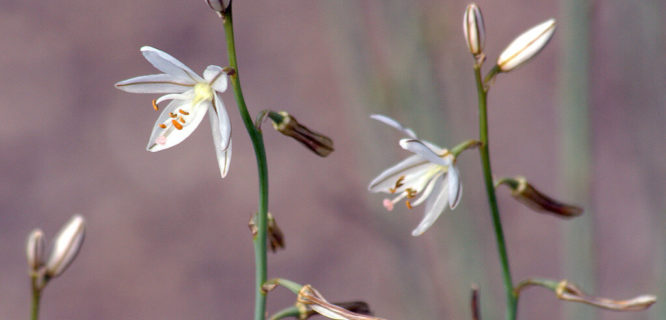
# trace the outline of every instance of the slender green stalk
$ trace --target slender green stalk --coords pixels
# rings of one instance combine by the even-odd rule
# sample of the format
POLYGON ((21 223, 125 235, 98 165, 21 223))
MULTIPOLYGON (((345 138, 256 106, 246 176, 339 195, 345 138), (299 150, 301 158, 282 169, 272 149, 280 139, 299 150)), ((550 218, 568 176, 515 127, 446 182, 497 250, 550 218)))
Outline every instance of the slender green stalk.
POLYGON ((265 149, 262 134, 260 130, 254 126, 252 119, 249 113, 242 93, 237 62, 233 29, 232 11, 231 4, 222 16, 227 42, 227 49, 230 67, 235 71, 229 75, 239 111, 252 142, 254 149, 257 163, 259 186, 259 197, 257 217, 255 219, 258 232, 253 239, 255 254, 255 307, 254 320, 264 320, 266 315, 266 293, 262 290, 262 286, 267 278, 267 223, 268 201, 268 172, 265 149))
POLYGON ((30 319, 33 320, 37 320, 39 317, 39 312, 41 296, 41 288, 39 288, 38 283, 38 276, 32 276, 32 291, 31 310, 31 314, 30 319))
POLYGON ((484 177, 485 185, 496 237, 498 252, 503 273, 503 278, 506 295, 506 320, 515 320, 517 308, 517 297, 514 292, 509 263, 499 211, 493 181, 489 150, 489 141, 487 117, 487 90, 481 75, 481 64, 475 64, 474 69, 477 88, 479 108, 479 132, 481 144, 479 148, 484 177))

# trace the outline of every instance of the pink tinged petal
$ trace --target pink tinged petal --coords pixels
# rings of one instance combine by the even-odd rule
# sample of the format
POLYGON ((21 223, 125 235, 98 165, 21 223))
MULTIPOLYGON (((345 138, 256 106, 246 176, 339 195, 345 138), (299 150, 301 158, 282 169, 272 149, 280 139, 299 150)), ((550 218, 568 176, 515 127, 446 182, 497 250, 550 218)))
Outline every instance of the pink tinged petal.
POLYGON ((370 117, 375 120, 379 121, 396 129, 403 132, 404 133, 408 136, 412 138, 416 139, 417 137, 413 130, 405 127, 395 120, 387 116, 378 114, 372 114, 370 117))
POLYGON ((402 176, 409 176, 428 168, 433 165, 419 156, 415 155, 407 158, 395 165, 387 169, 371 181, 367 189, 372 192, 388 192, 388 188, 394 188, 397 180, 402 176))
POLYGON ((210 65, 205 70, 203 74, 204 79, 208 82, 213 89, 218 92, 225 92, 227 88, 228 84, 227 74, 223 70, 220 66, 210 65))
POLYGON ((145 58, 157 69, 173 77, 182 81, 188 81, 191 85, 203 81, 203 79, 181 62, 172 56, 161 50, 148 46, 143 46, 141 51, 145 58))
POLYGON ((431 162, 432 163, 447 167, 451 165, 451 159, 447 157, 443 158, 430 148, 423 142, 419 140, 415 139, 401 139, 400 142, 400 146, 404 149, 412 152, 431 162))
POLYGON ((208 112, 210 123, 218 164, 222 179, 226 176, 228 172, 231 158, 231 125, 227 114, 221 100, 215 94, 214 105, 209 106, 208 112))
POLYGON ((166 144, 166 140, 167 141, 165 136, 158 136, 160 137, 156 138, 155 143, 156 143, 163 146, 164 145, 166 144))
POLYGON ((157 74, 151 75, 140 76, 125 80, 116 83, 115 87, 126 92, 137 93, 180 93, 192 89, 193 84, 177 79, 170 75, 166 74, 157 74))
POLYGON ((457 206, 461 198, 462 194, 462 186, 459 175, 458 169, 454 166, 450 166, 448 172, 448 178, 447 176, 448 184, 448 189, 449 195, 448 193, 449 200, 448 198, 450 208, 453 209, 457 206))
POLYGON ((170 148, 178 144, 187 138, 199 125, 206 113, 205 110, 208 103, 204 102, 197 106, 190 107, 191 100, 172 100, 162 112, 155 123, 147 147, 147 151, 155 152, 170 148), (183 129, 179 130, 172 125, 172 120, 169 114, 178 112, 178 109, 189 109, 190 114, 186 123, 181 124, 183 129), (167 128, 161 128, 159 124, 165 124, 167 128), (158 143, 158 138, 160 142, 164 142, 164 144, 158 143))
POLYGON ((386 198, 387 199, 384 199, 382 203, 384 207, 385 207, 387 211, 392 211, 394 209, 394 205, 392 201, 390 199, 386 198))
POLYGON ((431 227, 444 210, 448 201, 448 191, 446 179, 446 175, 441 175, 436 179, 435 184, 430 196, 427 201, 423 219, 417 227, 417 228, 412 231, 412 236, 421 236, 425 231, 431 227))

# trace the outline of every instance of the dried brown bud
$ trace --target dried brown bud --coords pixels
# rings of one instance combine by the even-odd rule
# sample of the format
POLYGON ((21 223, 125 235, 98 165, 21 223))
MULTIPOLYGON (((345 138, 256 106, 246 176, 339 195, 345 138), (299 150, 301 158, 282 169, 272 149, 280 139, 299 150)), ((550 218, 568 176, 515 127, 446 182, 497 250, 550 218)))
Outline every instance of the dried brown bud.
POLYGON ((277 112, 269 111, 268 116, 273 122, 273 127, 278 131, 285 135, 293 138, 321 157, 325 157, 334 151, 333 142, 329 137, 315 132, 300 124, 294 117, 283 111, 277 112))
POLYGON ((26 251, 27 259, 29 268, 31 272, 37 272, 44 263, 45 243, 44 237, 44 233, 39 229, 35 229, 29 234, 27 242, 26 251))
POLYGON ((480 307, 479 299, 478 286, 474 285, 472 286, 471 301, 471 305, 472 319, 475 320, 481 320, 480 307))
MULTIPOLYGON (((373 315, 367 303, 363 301, 353 301, 351 302, 337 302, 333 303, 333 304, 343 308, 354 313, 365 315, 373 315)), ((308 319, 314 316, 319 314, 310 308, 306 308, 302 313, 302 319, 308 319)))
POLYGON ((351 311, 329 302, 315 289, 308 285, 304 285, 298 293, 297 303, 301 304, 330 319, 351 320, 383 320, 383 319, 357 313, 351 311))
POLYGON ((581 215, 584 212, 582 208, 560 202, 544 194, 528 183, 524 177, 518 177, 514 178, 503 179, 497 184, 505 184, 512 189, 512 195, 518 200, 532 209, 539 212, 546 212, 551 213, 559 217, 569 218, 581 215))
MULTIPOLYGON (((268 244, 272 252, 276 253, 278 249, 285 249, 285 242, 284 235, 278 225, 271 212, 267 213, 268 217, 267 232, 267 236, 268 244)), ((249 220, 248 226, 254 238, 258 232, 254 216, 249 220)))
POLYGON ((617 311, 639 311, 647 309, 656 302, 656 296, 650 295, 643 295, 627 300, 613 300, 604 298, 588 296, 573 284, 569 283, 565 280, 562 280, 559 284, 556 290, 557 297, 562 300, 568 301, 579 302, 606 309, 617 311))

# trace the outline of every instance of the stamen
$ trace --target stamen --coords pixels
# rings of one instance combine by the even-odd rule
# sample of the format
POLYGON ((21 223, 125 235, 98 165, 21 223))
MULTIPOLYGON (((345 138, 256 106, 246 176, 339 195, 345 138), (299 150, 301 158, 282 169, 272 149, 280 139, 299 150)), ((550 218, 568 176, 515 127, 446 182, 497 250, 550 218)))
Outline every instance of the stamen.
POLYGON ((189 115, 189 112, 187 112, 181 109, 177 110, 180 111, 178 112, 184 115, 189 115))
POLYGON ((179 116, 178 120, 179 118, 180 122, 185 123, 186 122, 184 118, 181 116, 179 116))
POLYGON ((155 111, 158 111, 159 109, 159 108, 156 102, 156 99, 153 99, 152 101, 152 105, 155 111))
POLYGON ((417 193, 417 191, 413 189, 409 188, 408 187, 405 191, 406 193, 406 197, 409 199, 411 199, 415 197, 417 193))
POLYGON ((183 128, 183 127, 178 121, 174 119, 173 121, 172 119, 172 123, 177 130, 182 130, 183 128))
POLYGON ((413 208, 409 200, 406 200, 405 203, 408 209, 413 209, 413 208))
POLYGON ((163 129, 165 129, 167 126, 166 125, 162 123, 163 124, 159 124, 158 126, 163 129))
POLYGON ((176 118, 177 116, 175 113, 171 112, 170 111, 169 116, 172 118, 176 118))
POLYGON ((405 178, 405 176, 400 176, 402 177, 399 177, 395 184, 396 185, 392 188, 389 188, 389 192, 392 194, 396 192, 399 187, 403 186, 403 182, 405 178))

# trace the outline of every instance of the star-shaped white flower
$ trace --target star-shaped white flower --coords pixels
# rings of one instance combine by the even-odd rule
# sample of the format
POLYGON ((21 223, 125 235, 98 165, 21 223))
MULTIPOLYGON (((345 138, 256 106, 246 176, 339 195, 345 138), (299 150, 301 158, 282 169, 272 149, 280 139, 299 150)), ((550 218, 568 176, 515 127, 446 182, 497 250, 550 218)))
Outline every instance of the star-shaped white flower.
POLYGON ((400 146, 415 154, 389 168, 373 179, 368 188, 372 192, 384 192, 398 195, 392 199, 384 199, 383 203, 387 210, 391 211, 395 203, 406 198, 406 206, 410 209, 426 201, 426 205, 424 217, 418 226, 411 232, 414 237, 422 234, 432 225, 445 209, 447 205, 453 210, 458 204, 462 194, 462 187, 458 170, 455 164, 455 157, 445 149, 423 140, 419 140, 412 130, 404 127, 396 121, 383 115, 372 115, 371 118, 380 121, 405 133, 410 138, 400 140, 400 146))
POLYGON ((169 148, 183 141, 199 126, 206 112, 208 112, 218 163, 222 178, 226 176, 230 163, 232 146, 231 141, 231 124, 222 100, 218 95, 227 89, 227 75, 220 66, 209 65, 204 71, 202 78, 188 67, 167 53, 152 47, 144 46, 140 49, 144 56, 152 65, 164 73, 141 76, 118 82, 114 85, 119 89, 127 92, 140 93, 164 93, 166 94, 153 101, 153 106, 157 111, 159 103, 171 100, 159 116, 153 128, 147 147, 147 151, 156 152, 169 148))

